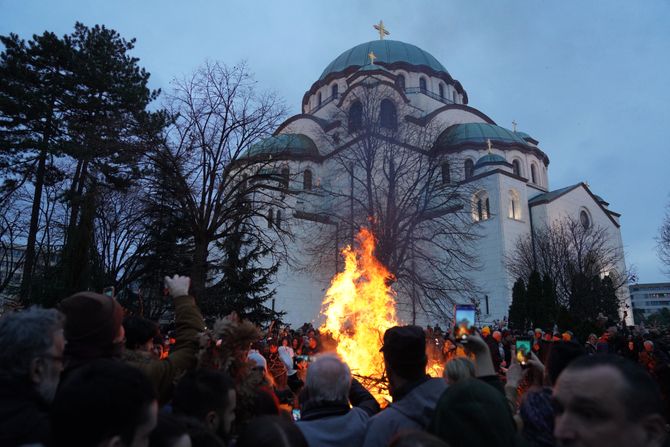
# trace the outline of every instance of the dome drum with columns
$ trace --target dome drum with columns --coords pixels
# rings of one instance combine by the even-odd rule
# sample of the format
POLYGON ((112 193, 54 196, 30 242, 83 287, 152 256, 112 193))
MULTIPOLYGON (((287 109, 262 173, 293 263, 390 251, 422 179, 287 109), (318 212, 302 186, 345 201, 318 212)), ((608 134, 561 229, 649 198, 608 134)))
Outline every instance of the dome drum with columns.
MULTIPOLYGON (((275 131, 274 136, 250 148, 245 156, 251 158, 270 158, 294 176, 289 188, 296 192, 286 205, 283 215, 294 219, 291 231, 296 231, 295 254, 306 253, 309 240, 300 239, 301 225, 314 225, 316 215, 335 206, 349 206, 328 195, 318 185, 327 185, 332 190, 347 190, 348 180, 335 172, 333 160, 349 148, 355 138, 352 123, 360 92, 374 90, 382 99, 378 115, 383 132, 398 124, 435 131, 435 137, 425 150, 444 159, 443 180, 469 186, 472 191, 472 219, 480 236, 476 242, 475 252, 480 255, 481 269, 470 273, 479 291, 479 309, 484 323, 502 319, 507 315, 514 280, 505 268, 505 260, 519 238, 531 233, 533 225, 548 224, 564 216, 578 217, 586 209, 592 221, 607 228, 611 232, 613 244, 621 248, 619 215, 608 208, 608 203, 593 194, 584 182, 551 191, 548 175, 549 158, 539 145, 539 141, 526 133, 500 126, 484 113, 469 105, 469 98, 464 88, 435 57, 414 45, 394 40, 380 39, 358 45, 342 53, 329 64, 302 98, 302 113, 289 118, 275 131)), ((276 309, 286 311, 289 322, 297 324, 318 319, 322 298, 334 271, 327 271, 320 275, 283 265, 277 280, 276 309)), ((425 314, 417 323, 442 323, 425 314)), ((387 33, 381 24, 380 38, 387 33)), ((324 217, 319 223, 333 223, 324 217)), ((614 266, 623 271, 626 265, 614 266)))

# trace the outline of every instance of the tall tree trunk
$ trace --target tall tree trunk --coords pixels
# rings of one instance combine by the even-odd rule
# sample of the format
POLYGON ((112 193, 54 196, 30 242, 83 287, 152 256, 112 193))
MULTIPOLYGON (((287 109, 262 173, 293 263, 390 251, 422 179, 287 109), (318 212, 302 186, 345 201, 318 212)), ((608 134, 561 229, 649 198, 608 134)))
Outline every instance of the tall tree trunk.
POLYGON ((35 248, 36 240, 39 224, 39 218, 46 166, 48 138, 46 131, 42 140, 42 148, 39 156, 34 187, 34 193, 29 230, 24 260, 23 273, 20 292, 20 299, 22 304, 26 305, 31 302, 32 283, 35 260, 35 248))
POLYGON ((66 232, 67 242, 75 235, 78 224, 77 222, 81 206, 87 173, 88 164, 88 160, 80 160, 77 167, 70 191, 71 193, 71 203, 70 218, 68 224, 68 231, 66 232))

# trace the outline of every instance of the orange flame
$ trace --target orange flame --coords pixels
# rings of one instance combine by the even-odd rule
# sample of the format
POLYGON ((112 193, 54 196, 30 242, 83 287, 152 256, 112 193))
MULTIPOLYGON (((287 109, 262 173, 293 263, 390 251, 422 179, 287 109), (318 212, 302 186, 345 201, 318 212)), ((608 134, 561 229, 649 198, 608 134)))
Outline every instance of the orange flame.
MULTIPOLYGON (((379 350, 382 344, 383 335, 386 330, 399 324, 396 315, 395 292, 388 283, 394 276, 374 257, 375 241, 374 235, 364 227, 357 236, 357 249, 347 246, 342 252, 345 262, 345 270, 334 277, 324 299, 321 313, 327 318, 320 331, 329 332, 337 344, 337 353, 350 367, 354 375, 367 379, 370 392, 382 403, 390 400, 386 386, 381 384, 385 372, 383 356, 379 350), (376 382, 382 386, 372 386, 376 382)), ((432 376, 442 376, 442 366, 433 362, 427 370, 432 376)))

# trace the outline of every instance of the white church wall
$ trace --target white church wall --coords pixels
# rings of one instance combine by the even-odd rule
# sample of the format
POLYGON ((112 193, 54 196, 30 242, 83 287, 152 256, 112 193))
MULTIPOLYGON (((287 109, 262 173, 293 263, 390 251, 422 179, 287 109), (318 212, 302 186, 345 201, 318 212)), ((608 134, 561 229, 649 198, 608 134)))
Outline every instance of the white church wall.
MULTIPOLYGON (((604 210, 598 205, 590 194, 582 187, 578 187, 546 205, 546 214, 542 223, 550 224, 567 216, 578 219, 582 209, 587 211, 593 225, 604 228, 608 231, 609 239, 612 247, 620 251, 621 255, 621 261, 614 268, 619 272, 625 272, 626 268, 624 256, 623 243, 620 230, 610 219, 604 210)), ((632 309, 630 301, 630 295, 627 284, 619 289, 618 294, 623 303, 622 312, 627 309, 627 323, 632 324, 632 309)))

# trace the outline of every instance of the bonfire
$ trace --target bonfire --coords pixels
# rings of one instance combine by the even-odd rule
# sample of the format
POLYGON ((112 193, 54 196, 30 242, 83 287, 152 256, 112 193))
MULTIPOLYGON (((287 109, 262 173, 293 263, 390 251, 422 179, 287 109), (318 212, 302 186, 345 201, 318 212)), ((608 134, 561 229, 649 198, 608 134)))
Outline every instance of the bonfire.
MULTIPOLYGON (((395 277, 374 257, 375 241, 374 235, 367 229, 363 228, 357 235, 355 247, 347 246, 342 252, 345 262, 345 269, 334 277, 324 299, 321 312, 325 317, 325 322, 321 328, 321 332, 327 332, 337 343, 337 353, 350 367, 354 376, 359 379, 382 404, 389 402, 390 398, 386 381, 383 356, 380 351, 384 332, 389 328, 403 323, 398 320, 396 313, 396 292, 390 287, 395 277)), ((442 370, 441 365, 431 364, 428 369, 431 375, 441 376, 442 370)))

